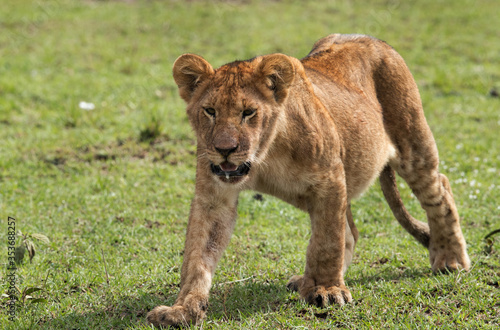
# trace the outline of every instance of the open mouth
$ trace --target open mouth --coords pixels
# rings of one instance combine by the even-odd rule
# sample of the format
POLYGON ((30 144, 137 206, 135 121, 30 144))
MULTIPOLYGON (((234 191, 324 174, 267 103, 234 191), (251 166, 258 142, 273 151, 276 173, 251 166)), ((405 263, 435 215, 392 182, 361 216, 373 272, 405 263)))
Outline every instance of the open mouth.
POLYGON ((211 169, 214 174, 220 177, 224 177, 227 179, 234 177, 241 177, 247 175, 251 167, 250 163, 246 162, 238 166, 226 161, 218 165, 211 164, 211 169))

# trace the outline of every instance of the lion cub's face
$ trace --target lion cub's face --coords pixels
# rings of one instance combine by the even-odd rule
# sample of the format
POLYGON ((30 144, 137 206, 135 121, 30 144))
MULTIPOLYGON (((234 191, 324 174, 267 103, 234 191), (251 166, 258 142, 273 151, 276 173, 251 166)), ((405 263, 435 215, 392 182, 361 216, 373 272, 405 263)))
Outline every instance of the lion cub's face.
POLYGON ((209 63, 197 55, 185 54, 178 58, 174 64, 173 73, 181 96, 187 103, 187 113, 191 124, 197 134, 199 166, 206 166, 210 168, 211 173, 225 183, 235 183, 244 181, 251 172, 252 165, 258 164, 264 157, 276 132, 282 111, 282 106, 288 94, 288 89, 294 78, 295 72, 293 62, 285 55, 277 54, 259 57, 249 61, 240 61, 228 64, 214 71, 209 63))

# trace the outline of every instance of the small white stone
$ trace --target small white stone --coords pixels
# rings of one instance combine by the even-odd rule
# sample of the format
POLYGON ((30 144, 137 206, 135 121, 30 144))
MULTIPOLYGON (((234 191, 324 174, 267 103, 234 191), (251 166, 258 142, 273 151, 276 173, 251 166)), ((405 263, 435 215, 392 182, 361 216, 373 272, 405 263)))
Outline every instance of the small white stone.
POLYGON ((80 109, 88 111, 93 110, 95 109, 95 105, 93 103, 89 102, 88 102, 83 101, 79 102, 79 107, 80 109))

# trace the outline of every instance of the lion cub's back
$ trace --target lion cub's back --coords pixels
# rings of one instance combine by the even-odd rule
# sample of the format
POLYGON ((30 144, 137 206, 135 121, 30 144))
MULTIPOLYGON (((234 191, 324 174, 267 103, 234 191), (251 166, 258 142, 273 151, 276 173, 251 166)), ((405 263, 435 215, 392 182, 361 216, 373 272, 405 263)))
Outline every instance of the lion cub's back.
POLYGON ((373 72, 380 63, 382 58, 386 57, 388 52, 395 52, 388 44, 375 38, 369 36, 353 34, 351 35, 333 34, 321 39, 315 43, 310 53, 304 58, 301 61, 306 71, 312 71, 323 76, 331 81, 356 92, 375 93, 373 82, 373 72))

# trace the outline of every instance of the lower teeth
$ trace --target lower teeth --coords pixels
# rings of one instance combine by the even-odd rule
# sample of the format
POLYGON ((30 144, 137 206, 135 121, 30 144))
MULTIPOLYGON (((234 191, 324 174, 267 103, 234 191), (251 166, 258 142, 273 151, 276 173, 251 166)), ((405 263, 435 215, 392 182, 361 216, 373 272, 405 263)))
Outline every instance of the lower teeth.
POLYGON ((229 180, 229 175, 230 174, 226 173, 226 179, 229 180))

